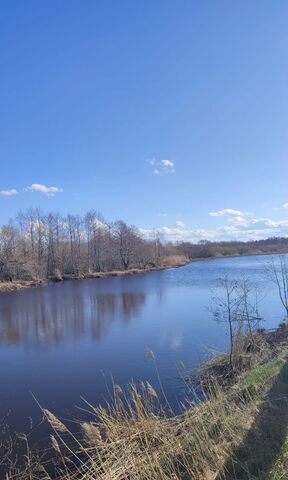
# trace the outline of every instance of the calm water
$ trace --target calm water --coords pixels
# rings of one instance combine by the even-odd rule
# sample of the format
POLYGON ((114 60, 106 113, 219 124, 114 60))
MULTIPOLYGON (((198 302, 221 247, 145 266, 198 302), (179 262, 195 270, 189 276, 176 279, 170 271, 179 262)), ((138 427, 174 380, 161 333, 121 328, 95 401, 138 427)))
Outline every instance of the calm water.
POLYGON ((147 359, 146 349, 151 348, 155 354, 162 381, 169 400, 176 406, 183 393, 182 384, 179 380, 178 367, 180 361, 193 368, 204 358, 207 348, 226 349, 225 327, 214 322, 208 310, 212 289, 217 287, 219 278, 228 272, 234 279, 244 273, 260 286, 265 295, 260 309, 268 327, 276 326, 283 316, 275 290, 266 283, 261 267, 269 258, 262 256, 225 259, 194 263, 182 268, 123 277, 65 282, 39 288, 4 294, 0 296, 0 418, 9 413, 7 421, 11 432, 27 430, 30 424, 29 416, 34 419, 37 432, 37 422, 42 417, 30 393, 34 394, 43 406, 50 409, 63 418, 78 415, 76 407, 81 405, 80 395, 92 403, 102 402, 107 395, 107 386, 113 376, 115 382, 124 385, 131 380, 146 379, 157 387, 157 379, 153 363, 147 359))

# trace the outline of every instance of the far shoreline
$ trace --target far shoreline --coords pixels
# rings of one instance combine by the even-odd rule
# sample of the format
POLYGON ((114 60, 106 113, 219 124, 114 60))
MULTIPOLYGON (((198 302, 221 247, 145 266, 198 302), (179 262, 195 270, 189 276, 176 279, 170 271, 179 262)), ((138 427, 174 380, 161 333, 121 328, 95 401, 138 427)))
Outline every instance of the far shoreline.
POLYGON ((246 253, 242 255, 241 254, 225 255, 219 255, 208 257, 203 257, 195 258, 191 259, 188 263, 200 262, 214 260, 219 260, 229 258, 239 258, 255 256, 266 256, 279 255, 283 255, 288 254, 288 248, 287 251, 283 251, 279 252, 275 251, 276 252, 259 252, 255 253, 251 252, 252 253, 246 253))
POLYGON ((3 293, 13 292, 23 290, 29 288, 37 288, 42 287, 46 285, 57 283, 61 283, 67 281, 75 281, 91 279, 91 280, 104 278, 115 277, 129 276, 156 271, 168 270, 169 269, 183 267, 193 262, 190 259, 185 262, 181 262, 173 265, 163 265, 154 267, 150 267, 143 269, 137 268, 133 268, 125 270, 118 270, 106 272, 102 272, 88 273, 78 275, 72 274, 64 274, 61 278, 55 277, 51 277, 47 279, 27 280, 15 280, 3 282, 0 282, 0 295, 3 293))
POLYGON ((88 279, 94 279, 114 277, 129 276, 156 271, 159 271, 183 267, 196 262, 204 262, 229 258, 239 258, 255 256, 266 256, 288 254, 288 249, 287 251, 277 252, 256 252, 246 253, 243 255, 239 254, 229 255, 218 255, 211 257, 204 257, 189 259, 187 261, 174 264, 164 264, 160 266, 150 267, 142 269, 140 268, 133 268, 125 270, 119 270, 104 272, 87 273, 78 275, 74 274, 64 274, 61 278, 55 277, 51 277, 47 279, 25 280, 15 280, 4 282, 0 282, 0 294, 18 291, 30 288, 38 288, 46 285, 68 281, 76 281, 88 279))

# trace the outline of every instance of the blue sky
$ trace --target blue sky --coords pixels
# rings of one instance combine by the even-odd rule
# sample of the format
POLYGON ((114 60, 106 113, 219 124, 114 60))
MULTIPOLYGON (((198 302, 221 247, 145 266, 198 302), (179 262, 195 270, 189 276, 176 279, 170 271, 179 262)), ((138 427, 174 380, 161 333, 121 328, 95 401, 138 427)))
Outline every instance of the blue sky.
POLYGON ((38 206, 44 210, 79 213, 95 208, 111 221, 120 218, 148 232, 157 227, 168 239, 259 238, 288 233, 287 177, 288 171, 288 4, 286 0, 242 0, 238 2, 210 0, 199 2, 193 0, 95 1, 64 0, 60 1, 3 0, 0 13, 0 192, 0 222, 6 222, 20 209, 38 206))

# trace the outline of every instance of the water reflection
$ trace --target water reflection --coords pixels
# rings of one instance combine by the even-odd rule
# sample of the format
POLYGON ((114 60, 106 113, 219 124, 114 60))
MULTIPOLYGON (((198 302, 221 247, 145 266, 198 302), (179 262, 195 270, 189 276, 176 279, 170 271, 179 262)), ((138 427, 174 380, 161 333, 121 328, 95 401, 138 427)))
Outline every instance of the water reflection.
POLYGON ((146 301, 146 295, 142 292, 107 292, 91 294, 84 289, 79 289, 55 288, 52 295, 49 291, 33 291, 33 295, 18 295, 12 303, 11 296, 3 296, 0 307, 0 343, 8 345, 24 344, 29 346, 56 344, 72 339, 76 340, 86 335, 98 341, 106 336, 112 324, 116 321, 128 323, 139 316, 140 312, 146 301))

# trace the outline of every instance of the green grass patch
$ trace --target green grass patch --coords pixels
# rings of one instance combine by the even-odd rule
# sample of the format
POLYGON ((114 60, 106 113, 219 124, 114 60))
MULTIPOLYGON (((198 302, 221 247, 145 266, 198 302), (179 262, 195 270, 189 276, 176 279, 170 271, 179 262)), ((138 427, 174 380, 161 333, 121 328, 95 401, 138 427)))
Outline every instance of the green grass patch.
POLYGON ((256 366, 250 370, 244 373, 240 376, 238 381, 234 388, 241 389, 253 387, 257 390, 263 387, 263 385, 269 387, 269 385, 277 375, 279 375, 284 363, 283 358, 276 358, 265 364, 256 366))

